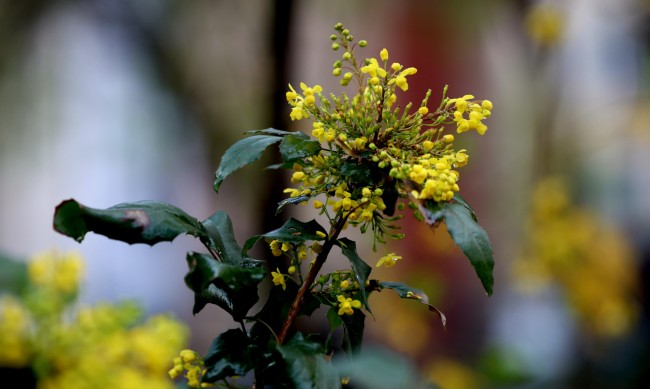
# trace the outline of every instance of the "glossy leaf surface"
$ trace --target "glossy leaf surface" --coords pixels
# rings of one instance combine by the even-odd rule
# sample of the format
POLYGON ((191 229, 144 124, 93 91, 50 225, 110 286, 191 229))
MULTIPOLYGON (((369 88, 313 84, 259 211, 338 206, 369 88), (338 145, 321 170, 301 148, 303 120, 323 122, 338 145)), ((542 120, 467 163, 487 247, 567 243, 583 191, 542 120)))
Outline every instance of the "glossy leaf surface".
POLYGON ((267 147, 282 140, 282 136, 261 134, 255 135, 239 140, 226 150, 215 173, 214 190, 218 191, 224 179, 237 170, 255 161, 260 159, 267 147))
POLYGON ((223 263, 244 267, 259 266, 261 262, 245 256, 242 253, 242 249, 237 242, 234 235, 232 223, 228 215, 222 211, 218 211, 203 222, 207 235, 208 246, 215 252, 223 263))
POLYGON ((296 132, 285 136, 280 144, 279 149, 282 159, 286 162, 293 162, 311 156, 316 155, 321 150, 320 143, 310 138, 302 132, 296 132))
POLYGON ((219 262, 210 256, 199 253, 188 253, 187 258, 188 265, 190 269, 185 278, 186 283, 195 293, 195 302, 194 313, 200 311, 206 303, 216 304, 231 314, 236 321, 244 318, 249 310, 258 300, 257 285, 264 279, 266 272, 263 268, 259 267, 244 268, 219 262))

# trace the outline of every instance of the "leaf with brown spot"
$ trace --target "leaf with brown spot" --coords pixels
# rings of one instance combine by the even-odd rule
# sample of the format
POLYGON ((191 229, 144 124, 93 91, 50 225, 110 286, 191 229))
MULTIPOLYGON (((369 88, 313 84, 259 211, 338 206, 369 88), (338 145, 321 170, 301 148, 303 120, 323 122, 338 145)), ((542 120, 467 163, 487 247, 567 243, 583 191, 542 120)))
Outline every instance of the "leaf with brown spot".
POLYGON ((55 230, 74 239, 79 242, 83 240, 86 234, 91 231, 105 236, 111 239, 118 240, 131 244, 136 243, 145 243, 151 245, 164 241, 170 241, 182 234, 187 234, 203 239, 207 238, 206 230, 200 222, 180 209, 167 203, 155 201, 145 201, 119 204, 104 210, 87 207, 71 199, 63 202, 56 207, 53 224, 55 230))

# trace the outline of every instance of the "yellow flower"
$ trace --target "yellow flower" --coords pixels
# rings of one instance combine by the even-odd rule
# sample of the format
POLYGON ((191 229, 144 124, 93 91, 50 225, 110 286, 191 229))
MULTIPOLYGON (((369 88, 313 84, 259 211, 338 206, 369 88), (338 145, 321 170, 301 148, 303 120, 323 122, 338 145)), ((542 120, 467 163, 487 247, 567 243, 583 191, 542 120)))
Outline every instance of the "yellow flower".
POLYGON ((374 58, 370 58, 367 65, 362 67, 361 66, 361 71, 368 74, 372 77, 386 77, 386 72, 383 68, 379 66, 378 61, 374 58))
POLYGON ((291 101, 295 100, 298 96, 296 92, 292 90, 287 92, 286 91, 286 95, 287 101, 291 101))
POLYGON ((300 191, 298 189, 292 188, 287 188, 283 190, 283 193, 288 193, 290 194, 290 198, 298 197, 300 195, 300 191))
POLYGON ((387 61, 389 56, 388 57, 388 52, 386 48, 383 48, 380 52, 380 58, 385 62, 387 61))
POLYGON ((292 110, 290 114, 290 118, 293 120, 300 120, 309 116, 309 113, 305 110, 303 109, 303 105, 301 101, 300 103, 296 104, 296 106, 292 108, 292 110))
POLYGON ((402 71, 394 78, 390 80, 388 84, 390 85, 394 84, 398 87, 404 91, 408 91, 408 84, 406 80, 406 76, 412 75, 417 73, 417 69, 413 67, 411 67, 402 71))
POLYGON ((293 183, 297 183, 302 181, 304 180, 306 176, 304 172, 298 171, 299 172, 294 172, 291 178, 291 182, 293 183))
POLYGON ((196 352, 192 351, 194 350, 185 349, 180 352, 180 357, 183 361, 187 363, 195 361, 197 358, 196 352))
POLYGON ((541 3, 531 8, 526 18, 525 23, 528 34, 532 40, 543 46, 552 47, 561 41, 564 31, 564 15, 557 9, 553 6, 547 3, 541 3))
POLYGON ((281 244, 283 243, 278 240, 272 240, 269 245, 273 255, 276 256, 281 256, 283 252, 281 249, 281 244))
POLYGON ((398 261, 402 259, 402 256, 399 256, 394 253, 390 253, 386 255, 380 258, 380 259, 376 265, 377 267, 381 267, 383 265, 387 268, 391 267, 398 261))
POLYGON ((342 295, 338 295, 337 298, 339 305, 338 315, 343 315, 345 314, 350 315, 354 314, 353 308, 356 309, 361 309, 361 302, 358 300, 354 300, 351 298, 347 298, 342 295))
POLYGON ((282 286, 283 290, 286 290, 286 286, 285 279, 284 275, 280 272, 279 268, 276 268, 277 272, 271 272, 272 278, 272 280, 275 286, 279 286, 278 285, 282 286))

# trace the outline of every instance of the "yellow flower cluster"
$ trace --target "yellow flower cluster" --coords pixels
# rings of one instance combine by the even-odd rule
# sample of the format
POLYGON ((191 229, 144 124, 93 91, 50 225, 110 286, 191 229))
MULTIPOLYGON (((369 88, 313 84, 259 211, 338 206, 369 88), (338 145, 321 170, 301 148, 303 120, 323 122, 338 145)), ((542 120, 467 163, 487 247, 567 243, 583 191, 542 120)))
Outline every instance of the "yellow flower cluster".
POLYGON ((629 246, 622 234, 613 227, 605 224, 586 209, 579 208, 572 204, 563 181, 558 178, 549 178, 539 183, 534 193, 529 224, 520 259, 513 263, 516 280, 523 288, 541 287, 552 283, 560 287, 578 319, 594 335, 610 337, 624 334, 634 325, 640 307, 633 297, 637 292, 638 283, 633 255, 629 246))
MULTIPOLYGON (((275 239, 267 242, 273 255, 277 257, 285 255, 290 259, 290 265, 288 269, 289 276, 296 274, 301 277, 302 271, 301 264, 321 252, 322 246, 318 241, 314 241, 311 245, 301 244, 296 245, 275 239)), ((277 271, 271 271, 272 281, 275 286, 280 286, 284 289, 286 289, 286 283, 287 275, 282 274, 279 268, 276 268, 277 271)), ((326 237, 325 233, 318 231, 317 235, 322 238, 326 237)))
POLYGON ((184 325, 167 315, 155 315, 142 323, 141 310, 133 303, 103 304, 71 310, 76 298, 72 295, 78 291, 83 261, 78 254, 65 254, 45 253, 34 256, 28 266, 28 282, 25 295, 3 297, 0 302, 0 366, 31 367, 37 376, 39 389, 57 389, 126 388, 143 387, 157 389, 171 389, 175 386, 165 375, 171 359, 187 341, 188 331, 184 325))
POLYGON ((303 95, 299 95, 291 85, 289 85, 290 91, 285 94, 287 99, 293 107, 290 116, 292 120, 299 120, 309 117, 309 111, 307 108, 315 104, 315 98, 314 93, 319 94, 322 92, 322 86, 317 85, 312 88, 303 83, 300 83, 303 95))
POLYGON ((474 96, 470 95, 466 95, 460 98, 452 99, 448 100, 446 106, 448 107, 454 104, 455 110, 453 114, 457 127, 457 132, 460 133, 473 129, 482 135, 487 131, 487 126, 482 121, 486 118, 490 117, 493 104, 488 100, 483 100, 480 105, 476 102, 473 102, 474 96))
POLYGON ((180 352, 179 356, 173 358, 173 368, 168 373, 171 378, 174 379, 180 376, 186 370, 185 378, 188 380, 187 386, 190 388, 197 388, 214 386, 213 384, 207 383, 202 383, 201 380, 206 371, 202 357, 194 351, 189 349, 185 349, 180 352))
MULTIPOLYGON (((411 203, 426 201, 442 202, 451 200, 459 190, 459 174, 457 169, 467 164, 468 156, 465 150, 455 150, 453 144, 455 137, 447 132, 453 127, 459 134, 473 130, 482 135, 488 130, 484 120, 490 117, 493 106, 489 100, 475 100, 471 94, 452 99, 445 97, 446 87, 441 101, 435 109, 429 107, 430 90, 416 109, 410 101, 403 106, 397 105, 398 93, 408 90, 410 78, 418 72, 416 68, 389 61, 389 51, 383 48, 378 57, 357 61, 354 49, 366 46, 367 42, 363 40, 356 42, 348 30, 337 24, 332 50, 344 49, 341 58, 335 61, 333 75, 340 78, 342 87, 356 82, 357 92, 352 98, 346 94, 325 96, 321 85, 309 86, 301 82, 299 92, 290 85, 286 97, 291 108, 291 120, 311 119, 313 123, 311 134, 321 145, 321 151, 294 162, 291 182, 297 186, 284 190, 292 198, 303 196, 313 201, 313 206, 332 220, 343 215, 350 224, 359 226, 362 231, 372 227, 376 240, 383 243, 383 237, 397 218, 392 216, 399 197, 411 203)), ((400 238, 404 234, 387 234, 394 238, 400 238)))
POLYGON ((55 293, 74 293, 78 290, 79 281, 83 272, 83 261, 79 253, 73 252, 69 252, 64 254, 54 255, 50 252, 46 252, 34 255, 28 265, 28 272, 31 282, 39 287, 50 290, 55 293))

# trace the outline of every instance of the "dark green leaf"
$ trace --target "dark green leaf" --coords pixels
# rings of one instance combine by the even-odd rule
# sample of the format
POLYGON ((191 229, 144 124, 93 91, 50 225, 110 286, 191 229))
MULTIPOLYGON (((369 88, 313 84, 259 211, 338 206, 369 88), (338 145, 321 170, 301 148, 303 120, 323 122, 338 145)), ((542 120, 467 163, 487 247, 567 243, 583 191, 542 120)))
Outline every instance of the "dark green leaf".
POLYGON ((232 305, 224 291, 218 288, 211 283, 208 287, 202 290, 195 291, 194 298, 194 303, 192 311, 194 315, 198 314, 207 304, 213 304, 221 307, 228 312, 232 312, 232 305))
POLYGON ((401 298, 406 299, 414 300, 419 302, 428 306, 429 310, 435 313, 440 317, 443 327, 446 327, 446 318, 444 314, 439 310, 430 304, 429 303, 429 298, 422 290, 410 287, 400 282, 390 282, 387 281, 383 282, 379 282, 380 289, 388 289, 392 290, 398 294, 401 298))
POLYGON ((163 202, 151 201, 144 201, 119 204, 104 210, 90 208, 83 205, 74 200, 66 200, 56 207, 54 218, 54 229, 59 232, 81 242, 88 231, 92 231, 110 238, 131 244, 136 243, 145 243, 151 245, 163 241, 171 241, 180 234, 187 234, 202 238, 206 238, 206 232, 201 223, 177 207, 163 202))
POLYGON ((231 146, 223 155, 219 166, 215 173, 214 190, 218 192, 220 186, 224 179, 237 170, 255 161, 260 159, 263 153, 267 147, 282 140, 282 137, 273 135, 254 135, 247 138, 241 139, 231 146))
POLYGON ((231 314, 236 321, 244 318, 251 307, 258 301, 257 286, 264 278, 266 274, 265 270, 259 267, 245 268, 218 262, 213 258, 207 255, 198 253, 188 253, 187 259, 190 270, 185 278, 186 283, 197 295, 199 306, 195 306, 195 313, 202 308, 201 304, 210 303, 216 304, 231 314))
POLYGON ((293 134, 297 133, 296 132, 292 132, 270 128, 266 128, 268 129, 258 130, 254 130, 248 131, 245 133, 250 134, 257 134, 255 135, 262 134, 268 135, 283 136, 293 134))
POLYGON ((494 265, 493 252, 487 233, 476 221, 476 217, 471 209, 459 195, 454 202, 437 203, 429 200, 419 204, 419 209, 428 224, 434 227, 443 220, 446 222, 448 233, 470 261, 484 288, 489 296, 493 294, 493 269, 494 265))
POLYGON ((261 265, 261 262, 248 257, 244 257, 242 253, 242 249, 238 244, 235 238, 231 220, 225 212, 218 211, 203 222, 208 238, 208 245, 212 250, 216 252, 220 259, 223 263, 243 267, 256 267, 261 265))
POLYGON ((318 343, 305 339, 301 333, 297 333, 293 338, 285 344, 277 347, 286 367, 288 376, 293 387, 297 389, 335 389, 341 387, 340 379, 336 370, 323 354, 322 346, 318 343))
POLYGON ((445 203, 444 208, 445 220, 449 234, 470 261, 483 285, 489 297, 493 292, 493 270, 494 264, 492 248, 487 233, 474 219, 471 211, 461 204, 455 203, 445 203))
POLYGON ((365 307, 369 312, 371 311, 368 304, 366 291, 364 286, 371 272, 372 268, 359 257, 356 250, 356 243, 348 238, 342 238, 335 243, 341 248, 342 252, 350 261, 352 269, 356 279, 360 286, 360 294, 362 301, 361 301, 365 307))
POLYGON ((277 207, 275 215, 277 216, 285 206, 299 204, 310 199, 310 196, 296 196, 298 197, 288 198, 283 200, 278 203, 278 207, 277 207))
POLYGON ((240 329, 230 329, 217 337, 213 342, 209 350, 204 359, 206 371, 203 377, 202 381, 212 383, 233 376, 243 376, 249 371, 253 369, 252 364, 248 357, 248 349, 251 344, 250 338, 240 329))
POLYGON ((474 221, 478 221, 478 220, 475 213, 473 209, 459 193, 455 193, 453 199, 456 202, 462 205, 468 209, 471 213, 472 217, 474 221))
POLYGON ((308 136, 301 132, 297 132, 285 136, 280 145, 279 148, 282 159, 286 162, 293 162, 299 160, 318 154, 321 149, 319 141, 311 140, 308 136))
POLYGON ((359 310, 355 310, 353 315, 341 315, 340 317, 343 322, 344 328, 344 346, 347 353, 351 355, 357 354, 361 349, 365 325, 365 314, 359 310))
POLYGON ((256 244, 259 239, 264 238, 272 239, 295 244, 299 244, 309 240, 319 241, 325 239, 316 233, 319 232, 326 234, 325 230, 320 224, 314 220, 307 222, 301 222, 291 217, 282 227, 262 235, 258 235, 248 239, 245 243, 244 248, 244 253, 245 253, 256 244))
POLYGON ((17 295, 23 292, 28 283, 27 270, 27 262, 16 260, 0 253, 0 292, 6 292, 17 295))
POLYGON ((335 359, 334 364, 341 376, 346 376, 350 377, 350 382, 355 388, 368 389, 384 389, 407 388, 417 389, 422 387, 417 373, 417 369, 406 359, 399 355, 384 349, 376 348, 371 348, 361 352, 359 355, 351 359, 345 358, 335 359))
POLYGON ((372 169, 369 165, 365 164, 360 164, 355 160, 347 160, 341 167, 340 172, 342 176, 347 178, 351 180, 356 186, 361 187, 366 187, 371 186, 375 183, 372 177, 372 169))

